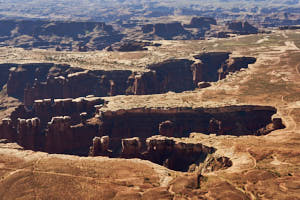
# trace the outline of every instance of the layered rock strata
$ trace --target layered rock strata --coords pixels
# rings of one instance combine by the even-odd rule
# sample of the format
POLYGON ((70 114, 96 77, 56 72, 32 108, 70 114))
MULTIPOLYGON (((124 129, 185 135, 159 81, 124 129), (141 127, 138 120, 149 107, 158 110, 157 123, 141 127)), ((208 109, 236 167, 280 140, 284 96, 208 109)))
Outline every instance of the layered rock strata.
POLYGON ((230 53, 226 52, 212 52, 205 53, 195 56, 195 61, 187 59, 173 59, 150 65, 146 67, 146 71, 140 72, 135 72, 128 70, 116 70, 112 71, 96 70, 85 70, 64 65, 57 65, 52 63, 15 65, 17 64, 6 64, 2 66, 1 77, 4 76, 0 83, 2 86, 7 84, 7 95, 23 100, 26 107, 32 107, 35 100, 42 99, 56 99, 75 98, 88 95, 103 96, 112 96, 126 94, 133 94, 140 95, 165 93, 169 91, 177 92, 181 92, 197 88, 199 82, 208 82, 217 81, 226 77, 229 73, 237 71, 243 68, 247 68, 249 64, 255 63, 256 59, 251 57, 245 57, 229 58, 230 53))
POLYGON ((230 22, 227 24, 227 28, 231 30, 234 33, 242 35, 252 34, 256 34, 258 33, 258 29, 250 24, 246 21, 245 22, 237 21, 232 21, 234 22, 230 22))
MULTIPOLYGON (((234 135, 238 136, 245 135, 260 135, 261 133, 260 129, 264 128, 269 124, 277 123, 277 119, 272 123, 272 117, 276 112, 276 108, 265 106, 252 106, 231 106, 219 108, 198 108, 194 109, 188 108, 172 108, 168 109, 136 108, 125 110, 105 111, 101 108, 98 110, 100 119, 102 123, 100 129, 100 135, 109 135, 116 138, 126 138, 137 137, 146 138, 150 137, 154 134, 161 133, 162 135, 176 137, 183 137, 187 136, 192 132, 199 132, 209 134, 213 133, 220 135, 234 135)), ((283 128, 282 122, 280 127, 276 125, 277 128, 283 128)))
MULTIPOLYGON (((201 144, 185 143, 175 137, 186 137, 193 132, 222 135, 263 135, 284 127, 280 118, 271 118, 277 111, 274 107, 242 105, 211 108, 207 107, 203 108, 170 108, 166 109, 158 108, 135 108, 123 110, 115 110, 107 109, 107 102, 98 97, 89 96, 85 98, 69 99, 59 99, 52 101, 48 99, 35 101, 32 109, 30 110, 23 106, 18 107, 12 114, 10 119, 4 119, 0 125, 0 137, 17 143, 26 149, 45 151, 51 153, 61 153, 81 155, 117 157, 128 158, 139 158, 151 161, 175 170, 182 171, 192 170, 194 164, 202 163, 208 155, 213 153, 214 149, 201 144), (162 136, 153 136, 158 134, 162 136)), ((226 158, 209 161, 213 167, 206 166, 212 170, 228 167, 230 162, 226 158)))
POLYGON ((28 49, 36 48, 47 49, 51 48, 59 51, 62 50, 77 51, 100 50, 116 42, 120 42, 124 35, 113 29, 113 27, 102 22, 86 22, 64 21, 28 20, 0 20, 0 34, 2 45, 21 47, 21 48, 28 49))
POLYGON ((100 106, 105 102, 100 98, 90 96, 85 98, 69 99, 57 99, 53 101, 49 99, 41 100, 36 100, 31 111, 22 105, 16 108, 8 119, 3 119, 0 125, 0 137, 15 142, 17 142, 26 149, 45 151, 51 153, 65 153, 81 155, 87 155, 89 146, 91 146, 93 138, 98 135, 99 123, 93 121, 89 121, 89 119, 94 117, 96 109, 95 106, 100 106))

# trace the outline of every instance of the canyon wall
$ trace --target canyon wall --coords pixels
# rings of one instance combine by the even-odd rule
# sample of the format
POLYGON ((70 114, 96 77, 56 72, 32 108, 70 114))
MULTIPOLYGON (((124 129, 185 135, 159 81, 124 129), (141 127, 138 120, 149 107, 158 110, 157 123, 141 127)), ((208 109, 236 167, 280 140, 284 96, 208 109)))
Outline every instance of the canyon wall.
POLYGON ((127 94, 133 94, 137 95, 146 94, 154 94, 165 93, 169 91, 177 92, 181 92, 195 89, 199 82, 213 82, 225 78, 230 72, 234 72, 246 67, 257 60, 251 57, 244 57, 230 58, 228 52, 212 52, 205 53, 195 56, 195 61, 184 59, 173 59, 150 65, 146 67, 146 72, 135 72, 128 70, 114 70, 110 71, 98 70, 86 70, 66 65, 60 65, 51 63, 19 64, 2 64, 0 69, 2 80, 1 78, 0 86, 7 84, 7 94, 23 101, 25 106, 31 107, 36 99, 51 99, 74 98, 90 95, 100 96, 111 96, 127 94))
POLYGON ((88 153, 88 149, 92 144, 92 139, 98 135, 99 123, 88 120, 94 117, 96 110, 95 106, 101 106, 104 102, 101 98, 90 96, 85 98, 69 99, 56 99, 52 102, 51 99, 40 100, 36 100, 31 110, 27 108, 23 105, 19 106, 11 114, 10 118, 4 119, 0 125, 0 138, 4 138, 17 143, 24 147, 26 149, 46 151, 50 153, 57 153, 82 154, 86 155, 88 153))
POLYGON ((263 133, 259 130, 272 123, 272 115, 276 114, 276 109, 271 107, 247 106, 230 106, 230 107, 206 109, 173 108, 167 109, 148 109, 140 108, 124 110, 119 110, 114 112, 108 111, 101 111, 101 107, 99 110, 99 117, 101 121, 100 131, 100 135, 108 135, 114 138, 129 138, 133 137, 148 138, 155 134, 159 134, 171 137, 188 137, 190 132, 198 132, 208 134, 226 135, 226 134, 239 136, 244 135, 258 135, 263 133))
MULTIPOLYGON (((26 149, 39 150, 54 153, 64 153, 82 155, 87 155, 89 151, 89 147, 93 145, 93 138, 107 136, 111 139, 109 146, 114 148, 111 155, 107 148, 99 151, 95 147, 93 155, 107 155, 116 156, 116 152, 120 151, 121 147, 132 143, 123 139, 138 137, 141 144, 154 135, 160 135, 170 137, 188 137, 191 132, 198 132, 207 134, 228 135, 265 135, 275 130, 285 128, 280 118, 271 118, 276 112, 276 108, 265 106, 252 106, 248 105, 211 108, 171 108, 167 109, 153 108, 146 109, 142 108, 112 111, 105 111, 105 103, 100 97, 85 97, 87 98, 67 99, 59 99, 52 101, 49 99, 35 101, 31 111, 22 105, 17 108, 8 119, 3 119, 0 125, 0 137, 18 143, 26 149)), ((138 156, 130 151, 123 151, 122 157, 138 156)), ((144 145, 140 145, 135 139, 136 149, 132 152, 142 150, 144 145)), ((103 146, 99 141, 99 146, 103 146)))

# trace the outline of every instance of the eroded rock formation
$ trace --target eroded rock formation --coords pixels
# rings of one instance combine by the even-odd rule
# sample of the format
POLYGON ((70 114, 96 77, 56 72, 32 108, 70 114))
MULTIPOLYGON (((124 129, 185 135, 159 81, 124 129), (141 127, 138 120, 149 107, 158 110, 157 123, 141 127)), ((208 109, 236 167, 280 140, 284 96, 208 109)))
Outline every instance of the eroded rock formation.
POLYGON ((152 34, 160 37, 164 39, 174 39, 175 37, 179 37, 183 39, 187 39, 191 37, 191 34, 187 31, 184 28, 181 23, 177 22, 172 22, 174 23, 167 23, 147 24, 142 27, 142 29, 143 33, 152 34))
MULTIPOLYGON (((190 132, 212 133, 220 135, 255 135, 260 129, 265 127, 272 122, 272 115, 276 114, 276 109, 272 107, 249 106, 231 106, 227 107, 206 109, 200 108, 198 109, 180 108, 161 109, 141 108, 103 112, 99 108, 100 119, 102 122, 100 129, 100 135, 110 135, 113 137, 127 138, 136 137, 146 138, 150 137, 154 134, 161 132, 161 133, 179 137, 186 137, 190 132), (165 121, 173 121, 171 128, 166 128, 166 124, 171 125, 171 123, 165 121)), ((281 125, 276 127, 283 127, 282 122, 281 125)))
POLYGON ((41 137, 42 137, 40 121, 40 119, 35 117, 36 118, 28 119, 18 119, 17 132, 18 138, 17 140, 20 145, 26 149, 36 150, 41 149, 42 142, 43 142, 41 137))
POLYGON ((17 139, 17 134, 16 130, 15 130, 11 119, 9 118, 4 118, 3 120, 2 118, 2 123, 0 125, 0 138, 2 139, 6 139, 11 142, 15 142, 17 139))
POLYGON ((6 45, 11 45, 27 49, 36 48, 51 48, 59 50, 76 50, 80 51, 84 50, 100 50, 116 42, 119 42, 123 38, 122 34, 112 28, 113 27, 102 22, 82 22, 68 21, 24 20, 0 20, 0 30, 1 42, 6 45))
POLYGON ((69 99, 57 99, 53 101, 49 99, 41 100, 36 100, 31 111, 22 105, 16 108, 12 113, 10 119, 4 119, 0 125, 1 138, 9 139, 11 141, 17 142, 26 149, 41 150, 53 153, 67 153, 72 154, 87 155, 88 149, 91 146, 93 138, 98 135, 99 124, 94 121, 89 121, 90 118, 94 117, 96 111, 95 106, 100 106, 105 102, 100 98, 90 96, 85 98, 69 99))
POLYGON ((215 19, 214 18, 206 17, 193 17, 191 20, 190 24, 186 25, 186 27, 191 28, 210 28, 210 25, 216 25, 217 23, 215 19))
POLYGON ((227 25, 228 29, 232 30, 233 32, 234 33, 242 35, 252 34, 256 34, 258 33, 258 29, 247 22, 248 21, 243 22, 239 21, 235 21, 233 22, 229 22, 227 25))
POLYGON ((89 156, 111 156, 111 150, 109 148, 110 140, 109 136, 104 136, 100 137, 97 137, 93 138, 93 143, 91 147, 90 146, 89 156))
POLYGON ((195 56, 196 62, 188 59, 173 59, 150 65, 146 67, 146 71, 139 72, 135 72, 128 70, 115 70, 111 71, 97 70, 85 70, 64 65, 58 65, 51 63, 21 64, 23 65, 9 64, 3 65, 3 78, 1 85, 7 84, 7 94, 24 101, 24 106, 31 108, 36 100, 41 99, 59 99, 74 98, 91 95, 100 96, 112 96, 126 94, 138 94, 136 95, 165 93, 169 91, 180 92, 196 89, 198 82, 206 82, 217 81, 226 77, 230 72, 234 72, 246 67, 250 64, 254 63, 257 59, 250 57, 243 57, 229 58, 230 53, 226 52, 209 52, 195 56), (9 76, 5 79, 6 74, 9 76))
POLYGON ((204 160, 208 154, 212 154, 214 152, 214 148, 208 147, 199 143, 191 143, 179 142, 171 138, 167 138, 159 136, 153 136, 155 137, 148 138, 146 142, 147 146, 147 150, 144 154, 147 159, 151 161, 159 164, 171 169, 179 171, 189 171, 190 165, 194 164, 198 164, 204 160))
POLYGON ((133 137, 135 138, 130 138, 122 139, 122 148, 121 157, 126 158, 136 158, 140 157, 142 145, 140 139, 137 137, 133 137))

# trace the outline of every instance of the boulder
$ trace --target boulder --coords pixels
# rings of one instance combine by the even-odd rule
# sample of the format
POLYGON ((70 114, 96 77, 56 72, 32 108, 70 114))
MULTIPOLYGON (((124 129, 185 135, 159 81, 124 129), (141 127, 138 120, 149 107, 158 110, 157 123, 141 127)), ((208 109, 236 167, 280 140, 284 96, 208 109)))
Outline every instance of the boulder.
POLYGON ((137 137, 133 137, 135 138, 130 138, 122 139, 122 148, 121 157, 126 158, 136 158, 140 157, 141 149, 142 146, 139 138, 137 137))
POLYGON ((93 140, 93 144, 90 148, 89 156, 110 156, 111 154, 111 150, 109 150, 109 144, 110 140, 109 136, 103 136, 101 137, 94 137, 93 140))
POLYGON ((175 137, 176 133, 176 124, 173 122, 169 120, 168 120, 166 121, 165 121, 159 124, 159 134, 163 136, 171 137, 175 137))
POLYGON ((211 86, 211 83, 207 82, 198 82, 197 86, 199 86, 197 87, 201 89, 206 88, 211 86))

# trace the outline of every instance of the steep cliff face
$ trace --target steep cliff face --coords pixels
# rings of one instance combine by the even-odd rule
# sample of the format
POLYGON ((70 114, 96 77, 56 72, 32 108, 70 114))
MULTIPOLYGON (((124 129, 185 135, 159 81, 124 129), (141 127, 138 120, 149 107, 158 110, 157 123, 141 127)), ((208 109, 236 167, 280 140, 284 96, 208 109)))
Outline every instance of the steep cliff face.
POLYGON ((195 56, 196 62, 188 59, 173 59, 150 65, 146 67, 148 71, 144 72, 135 72, 128 70, 114 70, 110 71, 98 70, 84 70, 80 68, 71 67, 67 65, 58 65, 51 63, 23 64, 19 65, 15 64, 3 64, 1 70, 1 86, 7 83, 7 92, 9 96, 12 96, 24 101, 24 105, 28 107, 32 106, 35 100, 42 99, 51 99, 74 98, 91 95, 100 96, 111 96, 129 94, 143 95, 148 94, 156 94, 165 93, 169 91, 177 92, 181 92, 195 89, 199 82, 210 82, 217 81, 226 77, 230 72, 234 72, 246 67, 250 64, 254 63, 257 59, 250 57, 245 57, 229 58, 229 52, 209 52, 195 56))
POLYGON ((142 28, 143 33, 151 34, 155 36, 161 37, 161 38, 169 40, 170 39, 174 39, 175 37, 179 37, 183 39, 186 39, 191 38, 192 35, 186 30, 184 28, 181 23, 177 22, 172 22, 174 23, 166 23, 148 24, 144 25, 142 28))
MULTIPOLYGON (((110 139, 107 135, 101 138, 97 137, 93 138, 93 146, 91 147, 91 151, 90 156, 94 156, 101 155, 125 158, 129 159, 132 158, 138 158, 150 161, 164 166, 170 169, 178 171, 183 171, 185 172, 191 170, 192 166, 199 166, 199 164, 203 163, 207 156, 212 154, 216 151, 213 147, 209 147, 198 143, 183 142, 174 138, 159 136, 154 136, 150 137, 145 140, 141 140, 139 137, 129 138, 125 138, 121 140, 121 150, 120 152, 117 145, 112 146, 112 151, 107 149, 108 145, 105 145, 102 140, 104 138, 109 140, 110 139), (112 153, 110 154, 104 153, 108 151, 112 153), (99 151, 95 154, 95 150, 99 151)), ((220 159, 219 167, 214 170, 222 169, 222 164, 224 165, 227 163, 222 163, 220 159)), ((230 159, 227 158, 229 163, 230 159)), ((213 171, 214 169, 210 170, 213 171)))
POLYGON ((199 82, 203 81, 208 82, 214 82, 219 80, 218 71, 221 67, 229 58, 230 53, 228 52, 211 52, 207 53, 203 53, 196 56, 194 56, 196 60, 197 59, 201 61, 199 63, 195 63, 192 67, 193 73, 193 79, 196 84, 199 82))
POLYGON ((233 33, 239 34, 242 35, 252 34, 256 34, 258 33, 258 29, 247 22, 236 21, 234 22, 230 22, 227 24, 227 28, 233 31, 233 33))
POLYGON ((16 142, 17 140, 17 134, 16 130, 15 130, 11 119, 9 118, 4 118, 3 120, 2 118, 2 123, 0 125, 0 138, 2 139, 6 139, 11 142, 16 142))
POLYGON ((226 76, 230 73, 232 73, 240 70, 243 68, 248 68, 249 63, 250 64, 254 64, 256 62, 256 58, 252 57, 234 57, 236 58, 231 58, 226 61, 226 63, 224 63, 218 71, 219 76, 219 80, 226 78, 226 76))
POLYGON ((26 149, 36 150, 40 150, 42 149, 43 141, 43 136, 41 132, 40 119, 38 118, 33 118, 31 119, 18 119, 17 131, 18 137, 18 144, 19 144, 26 149))
POLYGON ((0 90, 2 90, 2 87, 7 83, 9 76, 10 72, 10 68, 12 67, 16 67, 18 65, 14 64, 16 65, 10 64, 12 65, 4 64, 0 64, 0 90))
POLYGON ((211 24, 212 25, 216 25, 217 23, 215 19, 214 18, 206 17, 193 17, 190 22, 191 23, 187 25, 184 27, 191 28, 200 28, 204 29, 208 28, 209 30, 211 24))
POLYGON ((189 60, 183 59, 179 60, 168 60, 161 63, 155 64, 147 67, 151 70, 155 72, 156 86, 156 93, 164 93, 169 91, 180 92, 187 90, 191 90, 194 89, 192 78, 191 66, 193 62, 189 60))
POLYGON ((92 139, 98 135, 98 123, 88 121, 90 118, 94 117, 96 111, 95 106, 101 106, 104 102, 102 99, 90 96, 86 98, 68 99, 57 99, 53 101, 49 99, 41 100, 36 100, 31 111, 22 105, 17 108, 11 115, 10 119, 4 119, 0 125, 0 138, 4 138, 14 142, 17 142, 26 149, 46 151, 52 153, 63 153, 83 155, 87 155, 88 149, 92 144, 92 139))
MULTIPOLYGON (((206 134, 229 135, 265 135, 275 130, 285 128, 280 118, 271 118, 276 112, 276 108, 265 106, 253 106, 247 105, 210 108, 170 108, 166 109, 156 108, 136 108, 124 110, 106 110, 106 104, 102 98, 89 96, 85 98, 69 99, 57 99, 53 101, 49 99, 41 100, 36 100, 31 111, 23 106, 19 106, 12 114, 10 119, 4 119, 0 125, 0 137, 16 142, 26 149, 45 151, 51 153, 61 153, 81 155, 118 157, 127 158, 139 158, 151 161, 174 170, 183 171, 192 170, 193 165, 203 163, 207 156, 213 153, 214 149, 203 145, 184 142, 176 138, 186 137, 193 132, 198 132, 206 134)), ((209 161, 206 170, 209 166, 212 170, 225 168, 230 165, 230 160, 223 158, 209 161)))
POLYGON ((205 146, 200 143, 195 144, 193 143, 189 143, 177 141, 171 138, 167 138, 159 136, 154 136, 147 139, 146 143, 147 147, 147 151, 143 155, 146 159, 158 164, 162 165, 170 169, 178 171, 189 171, 191 164, 198 165, 204 161, 208 154, 212 154, 215 150, 214 148, 205 146))
POLYGON ((93 138, 98 135, 98 126, 93 124, 85 123, 87 124, 80 124, 73 126, 71 125, 72 121, 71 122, 71 117, 67 116, 62 116, 58 117, 53 117, 51 121, 48 123, 48 127, 46 131, 45 141, 45 145, 44 150, 50 153, 64 153, 80 155, 88 155, 89 148, 92 144, 93 138))
POLYGON ((139 109, 121 110, 114 112, 102 112, 100 107, 100 119, 102 123, 100 127, 100 135, 108 135, 115 138, 129 138, 133 137, 148 138, 155 134, 161 133, 168 136, 183 137, 187 136, 192 132, 199 132, 208 134, 212 133, 220 135, 253 135, 260 134, 259 130, 272 122, 271 116, 276 113, 276 109, 270 107, 248 106, 233 106, 216 109, 170 109, 166 110, 160 109, 139 109))
MULTIPOLYGON (((128 70, 105 71, 99 70, 89 71, 78 68, 71 67, 67 65, 57 65, 50 63, 39 63, 37 64, 25 64, 21 65, 11 64, 4 65, 5 67, 10 69, 10 71, 7 79, 3 78, 3 84, 5 84, 5 80, 7 80, 7 91, 8 95, 24 100, 24 104, 27 106, 32 106, 35 100, 40 99, 69 98, 73 98, 90 95, 105 96, 109 96, 121 94, 125 94, 128 87, 127 82, 129 76, 133 73, 128 70)), ((8 73, 2 73, 3 77, 8 73)))

